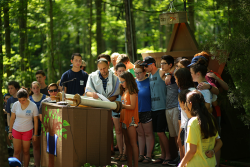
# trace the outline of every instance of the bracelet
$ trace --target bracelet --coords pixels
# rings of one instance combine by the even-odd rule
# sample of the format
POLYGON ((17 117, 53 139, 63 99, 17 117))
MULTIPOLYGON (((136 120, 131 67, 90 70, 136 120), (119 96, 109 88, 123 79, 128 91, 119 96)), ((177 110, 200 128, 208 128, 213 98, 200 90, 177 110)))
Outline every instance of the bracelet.
POLYGON ((7 132, 10 133, 12 133, 12 131, 7 132))
POLYGON ((173 75, 170 73, 166 73, 165 75, 167 76, 168 75, 173 75))
POLYGON ((212 88, 211 84, 209 90, 213 89, 212 88))

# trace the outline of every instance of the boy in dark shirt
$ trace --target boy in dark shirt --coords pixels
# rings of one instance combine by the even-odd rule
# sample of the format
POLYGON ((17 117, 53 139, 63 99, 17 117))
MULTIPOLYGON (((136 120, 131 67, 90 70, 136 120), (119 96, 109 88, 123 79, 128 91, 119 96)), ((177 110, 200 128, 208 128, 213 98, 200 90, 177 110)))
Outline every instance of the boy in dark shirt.
POLYGON ((84 94, 86 85, 88 78, 88 74, 82 70, 81 71, 80 67, 82 63, 82 58, 80 54, 78 53, 73 53, 71 59, 71 63, 73 64, 72 69, 69 70, 64 73, 61 78, 60 86, 63 86, 62 84, 67 81, 70 81, 70 82, 65 83, 64 85, 64 89, 65 93, 70 94, 80 94, 82 97, 84 94), (72 80, 72 79, 77 78, 74 80, 72 80))

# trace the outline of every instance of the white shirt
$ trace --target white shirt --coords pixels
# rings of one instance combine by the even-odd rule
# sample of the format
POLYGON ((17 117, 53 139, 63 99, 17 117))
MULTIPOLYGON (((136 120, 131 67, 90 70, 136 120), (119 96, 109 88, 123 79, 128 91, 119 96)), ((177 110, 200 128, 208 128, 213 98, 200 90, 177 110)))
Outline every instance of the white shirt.
POLYGON ((30 101, 29 104, 26 109, 22 110, 21 105, 19 101, 18 101, 16 102, 15 102, 11 110, 11 112, 15 113, 16 117, 13 127, 13 129, 14 129, 19 132, 25 132, 30 130, 33 129, 33 117, 38 116, 38 110, 36 104, 30 101))
MULTIPOLYGON (((186 123, 188 119, 187 115, 184 110, 181 109, 181 128, 184 128, 186 123)), ((188 88, 188 90, 192 91, 197 89, 190 87, 192 88, 188 88)))

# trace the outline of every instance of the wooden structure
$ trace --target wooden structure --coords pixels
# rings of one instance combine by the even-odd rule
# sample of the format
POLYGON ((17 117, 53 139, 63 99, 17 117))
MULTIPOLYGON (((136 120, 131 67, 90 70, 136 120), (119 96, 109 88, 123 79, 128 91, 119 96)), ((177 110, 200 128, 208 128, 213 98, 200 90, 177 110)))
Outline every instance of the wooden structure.
POLYGON ((42 126, 42 134, 41 138, 42 142, 41 151, 41 167, 75 167, 84 166, 85 163, 89 163, 96 166, 105 166, 111 164, 111 153, 110 149, 111 137, 110 133, 111 125, 111 110, 107 109, 96 108, 64 106, 51 103, 42 103, 43 112, 42 110, 43 117, 42 126))
MULTIPOLYGON (((202 51, 198 49, 198 45, 197 42, 189 25, 186 21, 185 23, 178 23, 174 25, 173 31, 167 48, 167 52, 146 53, 142 53, 142 57, 144 58, 148 56, 152 56, 156 61, 156 65, 159 69, 160 68, 160 64, 161 58, 163 55, 170 55, 174 57, 174 58, 181 57, 186 57, 191 60, 195 54, 196 54, 202 51)), ((215 59, 211 59, 211 54, 208 67, 214 71, 220 73, 218 74, 222 74, 223 68, 224 70, 225 63, 219 64, 217 60, 215 59)), ((209 53, 208 50, 207 53, 209 53)))

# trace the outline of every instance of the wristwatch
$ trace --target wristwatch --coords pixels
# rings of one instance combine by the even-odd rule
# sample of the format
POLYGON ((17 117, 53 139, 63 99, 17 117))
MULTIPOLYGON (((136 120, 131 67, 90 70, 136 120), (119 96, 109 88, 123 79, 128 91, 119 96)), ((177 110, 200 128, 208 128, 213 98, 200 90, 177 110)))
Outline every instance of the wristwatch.
POLYGON ((166 77, 168 75, 173 75, 170 73, 165 73, 166 77))

